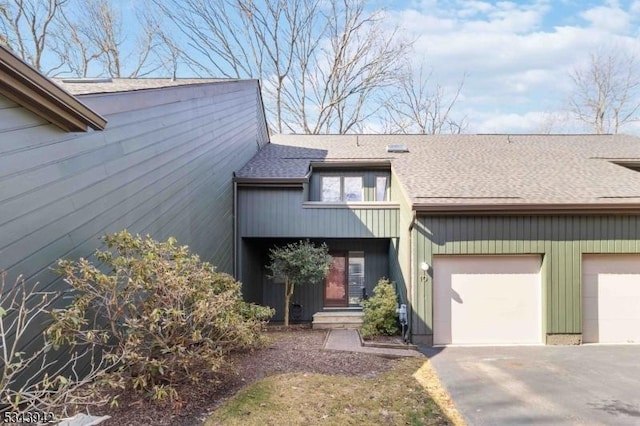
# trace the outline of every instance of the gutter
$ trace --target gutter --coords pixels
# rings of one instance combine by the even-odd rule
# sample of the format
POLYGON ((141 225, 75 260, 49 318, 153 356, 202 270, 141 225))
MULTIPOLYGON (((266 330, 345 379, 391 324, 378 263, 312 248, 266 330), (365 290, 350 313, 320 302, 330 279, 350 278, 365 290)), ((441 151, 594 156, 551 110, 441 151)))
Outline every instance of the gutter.
POLYGON ((18 104, 62 129, 69 132, 86 132, 89 127, 95 130, 103 130, 107 123, 106 119, 91 109, 83 103, 37 71, 4 47, 0 46, 0 93, 18 104))
POLYGON ((597 204, 591 203, 535 204, 530 203, 526 204, 454 204, 413 203, 413 209, 415 213, 446 214, 473 215, 486 213, 497 214, 526 214, 530 213, 539 214, 578 214, 582 213, 601 214, 619 214, 640 213, 640 203, 629 203, 623 204, 615 203, 601 203, 597 204))
POLYGON ((233 206, 232 210, 233 224, 233 239, 232 243, 233 261, 233 275, 236 280, 240 279, 239 278, 238 271, 238 244, 237 240, 238 232, 237 226, 238 202, 237 192, 238 183, 237 185, 235 174, 236 176, 235 170, 233 173, 233 206))
POLYGON ((299 186, 309 181, 309 173, 305 177, 287 178, 257 178, 235 177, 234 175, 233 182, 241 186, 299 186))

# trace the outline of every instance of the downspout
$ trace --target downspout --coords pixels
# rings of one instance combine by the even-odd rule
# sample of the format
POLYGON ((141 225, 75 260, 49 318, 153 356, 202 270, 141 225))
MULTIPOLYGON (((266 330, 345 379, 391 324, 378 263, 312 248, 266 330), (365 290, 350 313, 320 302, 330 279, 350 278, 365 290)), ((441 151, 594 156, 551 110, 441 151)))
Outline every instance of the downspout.
POLYGON ((416 264, 414 257, 414 251, 413 247, 414 241, 412 234, 417 217, 417 213, 414 209, 411 221, 408 228, 409 244, 410 271, 407 293, 408 298, 411 302, 408 307, 409 311, 407 317, 408 322, 406 334, 403 338, 407 341, 410 341, 411 336, 413 313, 413 303, 415 303, 415 297, 413 293, 414 285, 415 268, 416 264))
POLYGON ((233 175, 233 205, 232 209, 233 225, 233 239, 232 243, 233 261, 233 275, 236 280, 239 280, 238 267, 238 245, 237 238, 238 234, 237 227, 237 214, 238 210, 237 189, 236 173, 234 170, 233 175))

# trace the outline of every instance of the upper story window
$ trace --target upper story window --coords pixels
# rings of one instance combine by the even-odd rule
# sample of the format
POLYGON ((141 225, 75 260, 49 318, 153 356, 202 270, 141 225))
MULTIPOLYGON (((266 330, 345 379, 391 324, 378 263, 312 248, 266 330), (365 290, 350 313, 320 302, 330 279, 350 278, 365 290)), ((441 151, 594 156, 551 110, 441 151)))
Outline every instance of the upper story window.
POLYGON ((362 176, 321 176, 321 201, 328 202, 348 202, 363 201, 364 197, 364 193, 363 180, 362 176))
POLYGON ((375 186, 376 194, 376 201, 388 201, 388 176, 376 176, 375 186))

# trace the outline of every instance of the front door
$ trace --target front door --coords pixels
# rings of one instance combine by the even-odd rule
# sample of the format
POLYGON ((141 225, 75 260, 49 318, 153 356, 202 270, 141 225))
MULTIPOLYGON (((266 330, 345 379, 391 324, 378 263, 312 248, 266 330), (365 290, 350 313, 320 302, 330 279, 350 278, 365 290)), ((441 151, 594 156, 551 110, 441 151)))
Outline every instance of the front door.
POLYGON ((332 253, 332 263, 328 274, 325 280, 324 291, 324 307, 348 307, 347 267, 347 257, 346 253, 332 253))

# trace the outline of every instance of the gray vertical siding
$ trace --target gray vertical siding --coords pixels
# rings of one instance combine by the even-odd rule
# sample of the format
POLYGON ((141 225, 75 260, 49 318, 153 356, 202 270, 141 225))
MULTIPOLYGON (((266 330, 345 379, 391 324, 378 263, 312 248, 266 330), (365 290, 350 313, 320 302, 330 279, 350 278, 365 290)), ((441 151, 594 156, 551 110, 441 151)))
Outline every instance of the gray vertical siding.
MULTIPOLYGON (((86 96, 81 99, 100 113, 108 109, 106 130, 100 132, 66 133, 0 96, 0 270, 7 270, 10 277, 22 274, 50 289, 58 279, 49 271, 59 257, 89 256, 99 245, 102 234, 126 228, 135 233, 149 234, 159 240, 173 236, 223 271, 231 273, 233 265, 233 198, 232 175, 269 140, 261 110, 262 106, 256 82, 223 82, 215 84, 212 95, 186 96, 175 102, 136 103, 136 92, 86 96), (117 112, 119 105, 126 111, 117 112)), ((182 93, 196 94, 199 90, 186 87, 182 93)), ((163 90, 156 90, 156 99, 163 99, 163 90)))
MULTIPOLYGON (((545 296, 546 328, 547 334, 581 334, 581 260, 584 253, 640 253, 640 216, 478 216, 474 217, 420 217, 414 231, 417 248, 417 262, 425 261, 432 266, 433 255, 446 254, 543 254, 543 265, 542 276, 545 296)), ((418 286, 415 299, 413 323, 415 334, 427 335, 432 333, 432 272, 429 281, 418 286)), ((419 276, 421 272, 418 265, 414 265, 414 275, 419 276)))
POLYGON ((241 237, 285 237, 368 238, 382 238, 398 236, 398 206, 382 203, 376 207, 349 207, 345 206, 328 208, 322 205, 310 206, 303 206, 304 188, 262 188, 240 187, 238 196, 239 206, 239 233, 241 237))

